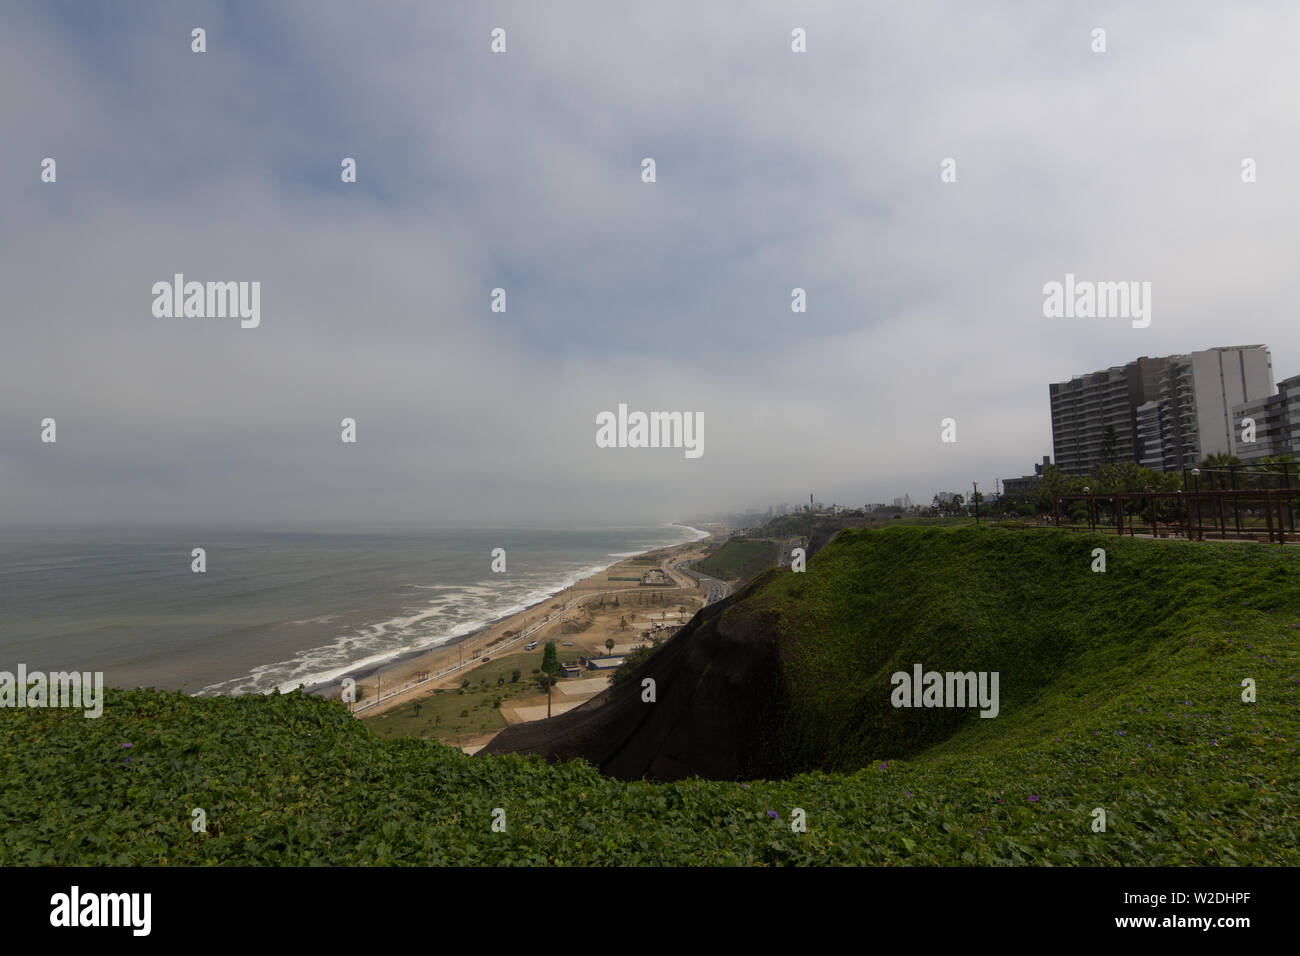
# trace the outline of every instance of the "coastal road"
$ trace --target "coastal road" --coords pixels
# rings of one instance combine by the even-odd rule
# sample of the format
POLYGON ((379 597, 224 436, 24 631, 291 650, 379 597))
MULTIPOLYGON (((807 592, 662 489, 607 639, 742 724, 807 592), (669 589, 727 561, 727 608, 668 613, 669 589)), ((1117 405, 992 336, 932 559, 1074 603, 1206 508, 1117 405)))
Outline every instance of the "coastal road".
POLYGON ((705 607, 726 597, 730 590, 730 586, 726 583, 717 579, 703 574, 693 569, 689 563, 675 565, 675 569, 690 577, 706 589, 705 607))

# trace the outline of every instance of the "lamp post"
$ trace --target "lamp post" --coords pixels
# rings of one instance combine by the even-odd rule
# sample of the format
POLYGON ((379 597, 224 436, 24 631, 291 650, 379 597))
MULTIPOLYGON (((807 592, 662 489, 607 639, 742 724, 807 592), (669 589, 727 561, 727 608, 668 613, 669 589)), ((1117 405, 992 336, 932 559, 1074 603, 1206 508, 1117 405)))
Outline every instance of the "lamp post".
POLYGON ((1194 466, 1191 470, 1191 474, 1193 478, 1193 495, 1195 499, 1195 510, 1196 516, 1194 533, 1198 539, 1201 537, 1200 533, 1201 517, 1199 507, 1199 481, 1200 469, 1194 466))
POLYGON ((1087 497, 1087 502, 1089 517, 1089 521, 1090 531, 1095 530, 1094 523, 1093 501, 1091 495, 1091 491, 1090 486, 1084 485, 1083 491, 1087 497))

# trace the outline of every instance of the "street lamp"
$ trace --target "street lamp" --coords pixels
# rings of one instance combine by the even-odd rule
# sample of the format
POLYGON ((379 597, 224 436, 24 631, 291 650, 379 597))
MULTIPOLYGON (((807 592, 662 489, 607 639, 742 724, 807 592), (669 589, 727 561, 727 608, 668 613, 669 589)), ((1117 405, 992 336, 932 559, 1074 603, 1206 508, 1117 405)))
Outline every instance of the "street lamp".
POLYGON ((1089 517, 1090 531, 1095 530, 1093 515, 1093 502, 1091 496, 1091 491, 1090 486, 1083 486, 1083 491, 1087 497, 1088 495, 1087 502, 1089 517))
POLYGON ((1200 536, 1201 517, 1199 507, 1199 479, 1200 471, 1199 467, 1193 467, 1190 472, 1193 477, 1193 492, 1196 503, 1196 534, 1200 536))

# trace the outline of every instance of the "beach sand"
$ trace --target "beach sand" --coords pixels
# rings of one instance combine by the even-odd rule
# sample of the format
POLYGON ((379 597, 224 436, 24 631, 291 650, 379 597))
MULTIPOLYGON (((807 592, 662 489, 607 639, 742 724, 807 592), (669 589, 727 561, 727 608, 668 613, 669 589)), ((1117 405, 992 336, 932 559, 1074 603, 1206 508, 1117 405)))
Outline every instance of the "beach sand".
MULTIPOLYGON (((349 675, 357 682, 359 692, 353 713, 364 720, 428 696, 438 689, 456 687, 480 664, 513 656, 535 658, 546 641, 555 640, 561 661, 606 654, 606 639, 614 639, 617 652, 624 652, 663 633, 652 625, 670 628, 685 623, 706 600, 706 592, 689 577, 676 571, 672 565, 704 555, 706 541, 673 546, 622 560, 583 579, 553 597, 452 642, 349 675), (640 576, 650 568, 662 568, 672 585, 641 585, 640 576), (537 640, 537 648, 527 652, 526 645, 537 640), (620 603, 616 609, 611 603, 616 597, 620 603), (635 578, 639 580, 614 580, 610 578, 635 578)), ((581 689, 557 686, 552 692, 552 715, 576 705, 604 689, 594 673, 585 671, 583 678, 562 679, 561 685, 584 683, 581 689)), ((500 712, 508 723, 545 717, 546 694, 536 691, 512 697, 500 712)), ((475 734, 471 740, 449 735, 445 739, 475 751, 493 735, 475 734)), ((333 684, 331 696, 339 697, 338 683, 333 684)))

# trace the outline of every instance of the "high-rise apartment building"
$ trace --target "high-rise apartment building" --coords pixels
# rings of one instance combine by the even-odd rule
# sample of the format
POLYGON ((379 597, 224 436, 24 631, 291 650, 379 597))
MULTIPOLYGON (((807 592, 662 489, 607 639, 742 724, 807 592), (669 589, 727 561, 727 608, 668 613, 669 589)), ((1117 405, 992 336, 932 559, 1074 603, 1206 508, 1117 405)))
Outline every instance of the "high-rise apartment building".
POLYGON ((1072 475, 1084 475, 1098 462, 1138 460, 1140 456, 1137 409, 1142 405, 1159 397, 1159 384, 1167 359, 1142 357, 1125 365, 1074 377, 1068 381, 1049 385, 1052 416, 1054 462, 1061 470, 1072 475))
POLYGON ((1234 407, 1273 395, 1274 387, 1270 355, 1265 345, 1223 347, 1169 357, 1161 377, 1159 399, 1139 409, 1139 429, 1143 444, 1139 461, 1149 467, 1170 471, 1193 466, 1212 454, 1238 454, 1239 429, 1234 425, 1234 407))
POLYGON ((1233 409, 1233 426, 1236 445, 1235 454, 1244 461, 1250 462, 1261 458, 1288 455, 1300 461, 1300 375, 1277 382, 1278 393, 1235 405, 1233 409), (1255 442, 1243 441, 1243 425, 1246 418, 1254 421, 1255 442))
POLYGON ((1099 462, 1133 461, 1153 469, 1169 471, 1196 464, 1207 455, 1223 452, 1238 454, 1233 417, 1235 406, 1274 394, 1270 353, 1265 345, 1219 348, 1159 358, 1142 357, 1126 364, 1050 385, 1055 463, 1068 474, 1082 475, 1099 462))

